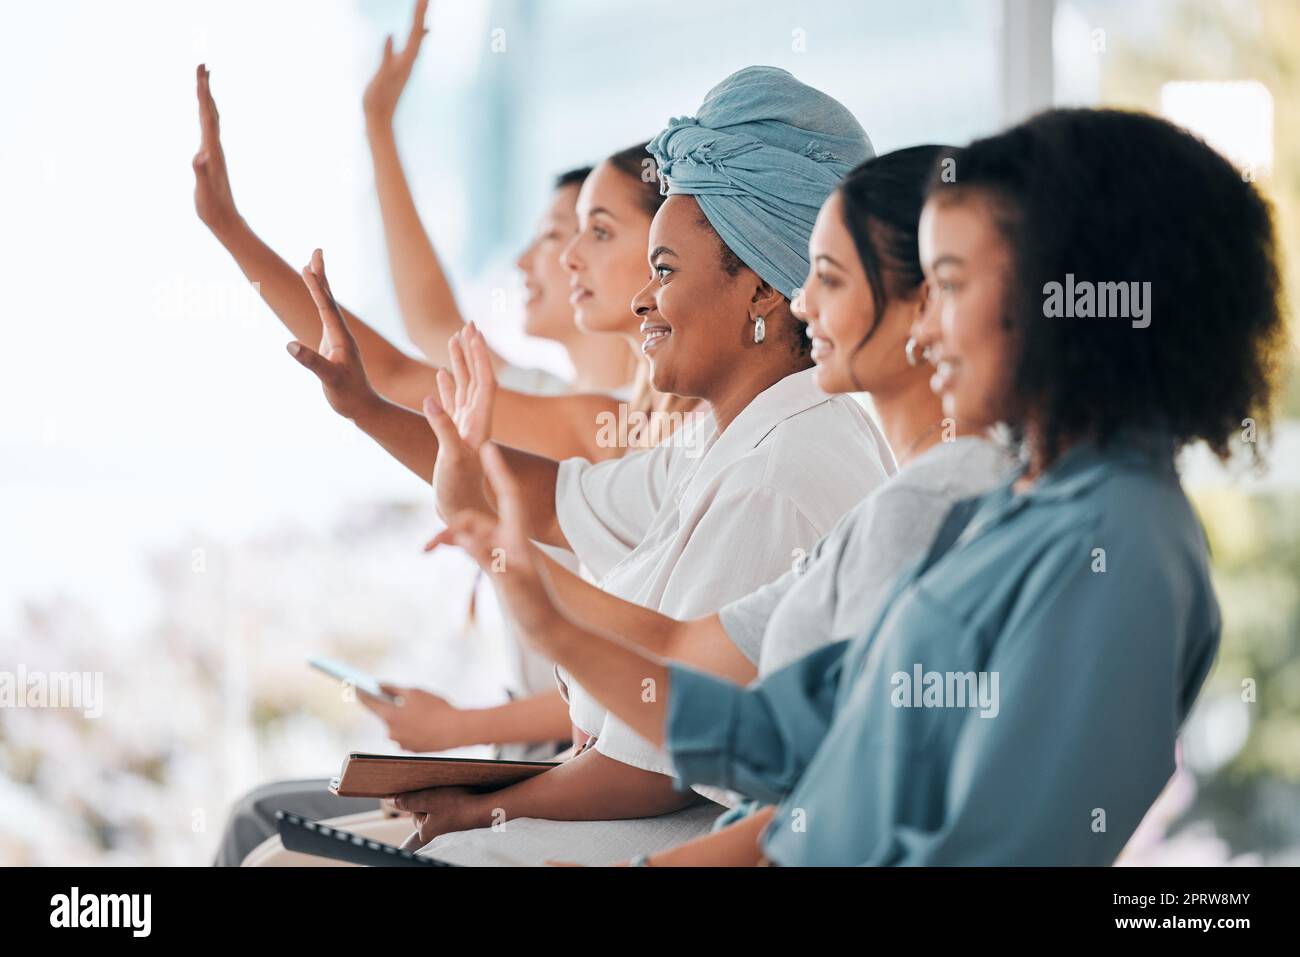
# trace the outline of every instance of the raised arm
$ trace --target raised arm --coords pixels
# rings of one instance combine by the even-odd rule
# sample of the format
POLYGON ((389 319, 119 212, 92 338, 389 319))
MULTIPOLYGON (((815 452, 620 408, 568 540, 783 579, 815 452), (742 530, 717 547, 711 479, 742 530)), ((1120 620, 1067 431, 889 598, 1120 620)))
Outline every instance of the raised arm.
MULTIPOLYGON (((562 614, 585 631, 618 637, 654 656, 676 660, 738 682, 751 681, 757 670, 730 638, 716 613, 694 619, 680 620, 615 596, 593 585, 535 548, 533 561, 545 565, 552 599, 562 614)), ((426 550, 445 544, 457 544, 458 529, 450 525, 426 544, 426 550)))
POLYGON ((606 415, 617 416, 619 402, 611 396, 596 394, 539 397, 500 389, 497 384, 492 354, 482 334, 471 321, 447 342, 448 365, 458 385, 475 390, 484 406, 491 437, 505 446, 523 449, 557 460, 577 456, 594 462, 620 455, 623 450, 617 443, 602 442, 601 418, 606 415))
MULTIPOLYGON (((209 73, 203 65, 198 66, 197 87, 202 142, 193 162, 196 180, 195 203, 199 217, 228 252, 264 300, 300 344, 320 343, 323 329, 316 306, 304 286, 300 274, 254 233, 235 206, 220 138, 218 110, 209 89, 209 73)), ((604 396, 536 397, 499 389, 492 423, 500 439, 510 445, 536 451, 557 460, 577 455, 596 460, 618 454, 619 449, 602 447, 597 440, 600 411, 617 412, 617 401, 604 396)), ((407 410, 420 410, 425 396, 435 392, 437 369, 403 353, 354 314, 338 306, 354 337, 355 347, 375 392, 407 410)), ((392 414, 386 410, 374 418, 374 427, 382 431, 391 428, 392 414)), ((379 440, 388 449, 398 434, 379 440)), ((427 479, 433 469, 429 459, 429 470, 420 474, 427 479)), ((408 459, 398 456, 409 467, 408 459)))
POLYGON ((481 459, 499 516, 472 507, 448 516, 448 528, 429 544, 450 541, 464 549, 490 574, 515 623, 535 646, 571 671, 600 702, 653 744, 661 744, 669 686, 668 669, 659 658, 639 647, 577 624, 562 612, 557 593, 548 583, 548 570, 530 544, 522 486, 498 447, 488 442, 481 450, 481 459), (646 687, 656 688, 656 694, 643 696, 646 687))
MULTIPOLYGON (((452 367, 450 341, 455 334, 466 332, 466 347, 470 348, 469 332, 435 247, 419 215, 401 160, 394 129, 394 115, 428 29, 424 28, 427 0, 418 0, 406 44, 400 53, 394 53, 392 37, 387 38, 380 65, 366 89, 363 103, 390 268, 402 320, 409 337, 435 366, 452 367)), ((509 390, 498 390, 491 434, 500 443, 557 459, 580 456, 596 462, 620 454, 620 448, 598 442, 600 414, 618 412, 617 400, 601 394, 539 397, 509 390)), ((475 341, 493 371, 504 362, 478 334, 475 341)))
POLYGON ((579 457, 595 462, 618 457, 627 450, 616 443, 602 443, 602 417, 613 416, 617 422, 619 401, 612 396, 596 393, 550 396, 535 396, 498 388, 493 418, 493 437, 502 444, 523 449, 558 460, 579 457))
MULTIPOLYGON (((210 72, 201 64, 197 71, 197 91, 202 142, 194 159, 196 212, 233 258, 270 308, 299 342, 317 343, 323 334, 318 312, 297 271, 261 240, 238 212, 233 197, 219 131, 219 113, 210 91, 210 72)), ((421 398, 433 389, 435 369, 406 355, 350 312, 343 311, 351 325, 358 350, 376 390, 390 400, 417 409, 421 398)))
MULTIPOLYGON (((331 408, 355 423, 418 476, 434 484, 439 512, 445 516, 466 508, 493 509, 479 461, 478 449, 486 440, 489 412, 475 393, 464 388, 469 380, 462 380, 460 388, 445 370, 439 370, 435 381, 441 400, 430 393, 423 402, 424 417, 383 399, 370 386, 354 335, 331 293, 320 249, 300 275, 325 332, 319 352, 299 340, 287 344, 290 354, 319 378, 331 408)), ((506 453, 521 479, 520 485, 532 517, 534 538, 567 548, 555 514, 554 502, 558 462, 510 448, 506 453)))
MULTIPOLYGON (((534 561, 545 564, 554 598, 570 619, 592 630, 621 636, 657 655, 678 660, 737 681, 749 681, 756 675, 753 665, 733 643, 715 614, 688 621, 675 619, 604 592, 536 550, 531 549, 534 561)), ((439 491, 440 511, 445 520, 461 509, 473 506, 474 487, 483 487, 492 508, 496 509, 495 483, 483 481, 482 464, 474 449, 482 445, 487 432, 486 422, 492 417, 490 375, 483 352, 472 347, 477 332, 470 326, 464 336, 471 344, 471 371, 466 373, 458 337, 452 341, 452 365, 455 370, 455 386, 448 385, 442 376, 441 406, 459 410, 451 422, 432 405, 426 411, 444 449, 451 449, 455 434, 468 438, 451 454, 446 453, 446 472, 473 477, 470 490, 458 494, 449 483, 446 495, 439 491)), ((525 503, 528 537, 550 544, 565 544, 553 503, 559 463, 504 446, 500 450, 525 503)), ((450 526, 427 543, 426 550, 456 542, 450 526)), ((471 480, 462 477, 454 484, 459 487, 471 480)))
POLYGON ((622 638, 584 628, 562 613, 544 567, 532 557, 520 512, 519 492, 497 451, 491 445, 484 450, 484 463, 498 499, 499 519, 479 511, 462 512, 447 522, 451 537, 487 571, 527 640, 575 677, 602 706, 655 746, 667 746, 679 778, 691 784, 715 784, 770 802, 779 801, 792 789, 822 744, 833 715, 846 641, 826 646, 748 688, 682 664, 669 663, 622 638))
POLYGON ((739 682, 747 682, 756 676, 756 668, 730 638, 716 613, 693 619, 679 620, 617 597, 593 585, 538 550, 535 558, 545 564, 550 592, 566 617, 588 630, 616 636, 656 656, 683 662, 697 668, 739 682))
POLYGON ((821 742, 832 713, 839 664, 846 642, 826 647, 750 688, 684 665, 672 664, 617 636, 584 627, 563 614, 546 566, 537 560, 528 544, 519 487, 497 449, 489 444, 481 456, 497 502, 497 517, 473 510, 454 515, 448 522, 449 539, 465 549, 490 574, 517 625, 532 644, 571 673, 600 704, 653 745, 664 746, 672 732, 671 752, 684 781, 732 787, 759 798, 776 800, 789 789, 821 742))
MULTIPOLYGON (((426 397, 423 408, 442 450, 433 476, 438 508, 444 519, 462 510, 477 508, 491 512, 495 507, 495 498, 482 470, 480 451, 492 433, 496 395, 495 381, 477 330, 472 323, 451 339, 449 350, 453 373, 438 371, 438 397, 426 397), (479 346, 468 351, 461 344, 462 338, 479 346)), ((498 450, 511 465, 521 497, 520 512, 530 537, 542 542, 568 548, 568 542, 559 525, 555 502, 559 463, 551 458, 503 445, 498 450)))
POLYGON ((394 115, 428 30, 424 26, 428 0, 418 0, 409 33, 401 53, 394 52, 392 36, 386 40, 380 64, 365 91, 363 102, 367 133, 374 169, 376 186, 392 278, 404 326, 411 339, 432 362, 443 367, 449 363, 447 340, 462 328, 464 321, 436 251, 420 218, 401 163, 394 130, 394 115))
MULTIPOLYGON (((496 508, 495 494, 485 479, 477 449, 458 434, 457 424, 444 410, 444 406, 431 395, 425 402, 426 418, 439 440, 440 450, 433 478, 439 514, 445 519, 467 510, 476 510, 481 514, 491 514, 496 508)), ((569 544, 560 527, 555 509, 555 496, 558 462, 520 450, 489 443, 496 453, 506 459, 517 478, 520 500, 520 520, 528 538, 567 549, 569 544)), ((427 552, 441 543, 439 534, 424 547, 427 552)))
POLYGON ((438 443, 424 417, 383 398, 372 388, 362 361, 357 341, 332 295, 325 273, 322 253, 319 249, 314 252, 310 265, 302 270, 299 281, 315 310, 323 333, 319 352, 300 340, 291 341, 286 348, 296 360, 315 374, 320 381, 328 402, 337 413, 353 421, 391 454, 424 480, 431 481, 438 456, 438 443))

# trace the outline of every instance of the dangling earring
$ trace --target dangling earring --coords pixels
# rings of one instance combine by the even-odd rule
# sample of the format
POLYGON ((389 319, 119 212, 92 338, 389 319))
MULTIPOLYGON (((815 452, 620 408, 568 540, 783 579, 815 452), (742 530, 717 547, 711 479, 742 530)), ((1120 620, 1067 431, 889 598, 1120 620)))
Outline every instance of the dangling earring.
POLYGON ((756 317, 754 332, 754 340, 755 344, 763 342, 765 335, 765 326, 764 317, 760 315, 756 317))

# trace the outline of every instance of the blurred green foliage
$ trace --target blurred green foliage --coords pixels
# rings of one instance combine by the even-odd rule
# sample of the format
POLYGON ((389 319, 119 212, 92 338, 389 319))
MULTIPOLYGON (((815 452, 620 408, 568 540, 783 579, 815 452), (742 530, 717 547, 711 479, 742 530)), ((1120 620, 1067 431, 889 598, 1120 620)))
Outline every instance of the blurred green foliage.
MULTIPOLYGON (((1244 682, 1253 682, 1254 700, 1245 704, 1250 726, 1238 751, 1198 784, 1197 797, 1182 825, 1210 821, 1234 854, 1260 852, 1265 861, 1282 858, 1294 863, 1300 846, 1300 489, 1259 494, 1232 488, 1196 489, 1194 496, 1211 542, 1216 587, 1225 620, 1220 653, 1201 700, 1241 701, 1244 682)), ((1294 310, 1300 275, 1300 127, 1293 120, 1300 115, 1300 4, 1292 0, 1183 0, 1166 4, 1167 21, 1154 31, 1123 28, 1152 9, 1131 3, 1079 3, 1094 27, 1106 30, 1107 50, 1101 70, 1103 103, 1159 113, 1161 86, 1168 81, 1255 80, 1267 86, 1274 100, 1274 152, 1272 170, 1259 176, 1256 183, 1274 206, 1289 306, 1290 335, 1276 420, 1300 420, 1300 354, 1294 310)), ((1300 482, 1300 476, 1281 476, 1283 482, 1300 482)))
POLYGON ((1189 819, 1209 819, 1235 852, 1277 852, 1300 847, 1300 493, 1253 494, 1231 489, 1206 490, 1194 496, 1211 542, 1216 587, 1225 623, 1220 653, 1203 695, 1243 696, 1243 682, 1253 682, 1253 700, 1246 703, 1250 728, 1240 751, 1202 783, 1189 819))

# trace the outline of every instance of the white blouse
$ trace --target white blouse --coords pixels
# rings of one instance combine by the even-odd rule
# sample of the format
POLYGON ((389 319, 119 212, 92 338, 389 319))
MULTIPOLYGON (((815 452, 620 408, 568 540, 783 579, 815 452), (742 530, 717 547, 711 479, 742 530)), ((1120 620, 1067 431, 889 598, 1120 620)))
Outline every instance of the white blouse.
MULTIPOLYGON (((816 386, 814 368, 786 377, 758 395, 720 435, 710 412, 697 413, 661 445, 595 464, 575 457, 560 464, 556 488, 556 514, 570 546, 604 591, 681 620, 703 616, 773 580, 802 559, 848 510, 895 472, 894 459, 885 440, 862 406, 845 395, 828 396, 816 386)), ((574 723, 597 738, 596 749, 620 762, 664 774, 673 773, 668 757, 607 712, 568 675, 557 668, 574 723)))
MULTIPOLYGON (((520 696, 531 696, 554 688, 553 663, 520 637, 510 616, 502 609, 502 624, 511 658, 512 673, 509 683, 513 693, 520 696)), ((496 373, 498 385, 503 388, 534 395, 549 396, 561 395, 571 391, 570 383, 548 371, 537 368, 526 368, 506 363, 496 373)), ((558 563, 575 573, 579 573, 579 562, 570 551, 543 545, 543 551, 558 563)), ((537 757, 541 752, 529 747, 510 744, 498 749, 500 756, 521 759, 537 757)), ((480 600, 498 600, 494 590, 480 580, 477 585, 485 587, 492 597, 481 595, 480 600)))

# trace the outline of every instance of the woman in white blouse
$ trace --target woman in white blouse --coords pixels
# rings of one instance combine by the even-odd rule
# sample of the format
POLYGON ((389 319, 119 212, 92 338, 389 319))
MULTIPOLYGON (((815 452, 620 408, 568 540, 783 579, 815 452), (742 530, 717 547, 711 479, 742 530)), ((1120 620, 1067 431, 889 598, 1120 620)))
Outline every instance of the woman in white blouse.
MULTIPOLYGON (((982 492, 997 481, 1010 464, 1004 452, 946 420, 908 335, 926 303, 916 237, 925 186, 940 147, 913 147, 870 160, 854 170, 824 204, 810 238, 810 270, 798 304, 800 316, 808 321, 818 384, 826 393, 869 391, 899 465, 899 473, 867 496, 799 563, 775 580, 712 613, 684 620, 622 600, 552 570, 551 580, 566 608, 600 630, 623 635, 661 656, 682 660, 741 681, 772 672, 794 658, 862 626, 897 573, 917 559, 953 500, 982 492)), ((568 822, 526 820, 509 822, 510 841, 489 829, 443 835, 429 846, 427 854, 464 863, 536 863, 552 857, 595 864, 647 853, 695 837, 654 857, 654 864, 721 864, 752 860, 755 830, 769 819, 764 810, 715 833, 698 837, 721 808, 708 805, 640 821, 568 822)), ((404 821, 379 822, 372 817, 333 822, 374 839, 396 842, 406 837, 404 821)), ((254 859, 261 864, 297 864, 321 860, 269 850, 254 859)), ((459 540, 457 522, 434 542, 459 540)), ((619 744, 606 729, 600 738, 606 751, 619 744)))
MULTIPOLYGON (((799 304, 813 338, 818 383, 829 392, 870 390, 902 471, 867 495, 807 556, 777 579, 710 614, 675 615, 666 604, 643 606, 595 590, 553 568, 550 580, 566 612, 598 631, 619 634, 658 653, 742 682, 773 671, 806 652, 866 626, 896 575, 919 558, 953 501, 985 492, 1011 467, 1007 454, 982 438, 970 436, 944 415, 914 352, 903 348, 911 327, 921 319, 925 298, 915 235, 926 183, 941 148, 916 147, 871 160, 852 172, 822 208, 810 241, 811 268, 799 304)), ((665 817, 589 825, 519 820, 509 843, 490 829, 441 835, 422 853, 461 864, 535 864, 552 857, 594 865, 661 852, 665 863, 729 863, 732 850, 743 856, 753 847, 753 829, 768 819, 765 811, 704 839, 705 819, 719 809, 708 805, 665 817), (684 835, 696 838, 679 850, 667 850, 684 835)), ((674 771, 665 755, 580 692, 571 695, 571 708, 580 720, 600 724, 595 748, 603 754, 668 776, 674 771)), ((430 791, 398 798, 399 808, 420 808, 429 801, 430 791)), ((698 792, 730 806, 738 795, 699 787, 698 792)), ((459 541, 457 520, 435 542, 459 541)), ((467 798, 510 808, 494 795, 467 798)), ((643 689, 628 687, 629 698, 643 689)))
MULTIPOLYGON (((944 148, 922 145, 883 155, 856 168, 824 205, 810 240, 811 269, 799 303, 801 316, 809 322, 820 385, 829 392, 869 391, 898 461, 899 471, 851 510, 802 562, 774 581, 708 615, 683 621, 612 598, 551 571, 551 582, 569 614, 577 610, 588 623, 665 658, 680 660, 741 682, 770 675, 812 651, 862 631, 873 621, 898 576, 921 558, 954 502, 986 493, 1009 473, 1013 461, 1004 448, 946 418, 929 381, 932 369, 918 360, 916 338, 933 334, 920 326, 925 307, 924 282, 917 241, 918 222, 929 178, 944 148)), ((534 845, 586 865, 613 862, 619 849, 656 866, 712 866, 755 863, 757 833, 770 821, 772 808, 747 803, 720 818, 712 832, 651 856, 646 849, 663 843, 646 839, 646 834, 670 833, 659 821, 606 823, 597 839, 532 833, 555 828, 529 821, 524 829, 534 845)), ((465 861, 464 836, 450 835, 433 842, 429 854, 465 861)), ((464 542, 464 522, 454 518, 438 542, 464 542)), ((624 726, 628 741, 643 741, 624 726)))
MULTIPOLYGON (((710 93, 697 120, 676 122, 651 145, 662 168, 679 171, 668 179, 668 198, 650 226, 650 281, 634 300, 657 389, 706 400, 710 412, 692 420, 661 446, 608 462, 557 461, 511 449, 507 452, 531 503, 532 536, 539 542, 572 548, 610 593, 681 618, 703 615, 779 576, 822 538, 848 509, 895 471, 887 444, 858 403, 846 396, 828 396, 817 386, 802 325, 792 316, 789 299, 807 272, 807 237, 821 203, 851 166, 871 154, 862 129, 842 105, 773 68, 751 68, 730 77, 710 93), (723 195, 691 177, 692 169, 724 176, 733 187, 723 195)), ((602 753, 598 744, 554 770, 491 796, 512 825, 525 817, 575 821, 649 817, 682 810, 694 800, 677 793, 667 775, 602 753)), ((470 505, 484 507, 476 447, 487 435, 491 414, 487 366, 471 361, 478 378, 442 382, 442 403, 427 398, 426 410, 438 439, 434 482, 443 515, 470 505)), ((447 788, 424 807, 427 835, 492 825, 501 815, 447 788)), ((674 843, 706 829, 718 807, 687 810, 667 840, 674 843)), ((339 342, 348 335, 316 270, 304 275, 339 342)), ((600 722, 580 710, 580 690, 570 684, 574 718, 587 734, 601 732, 600 722)))

